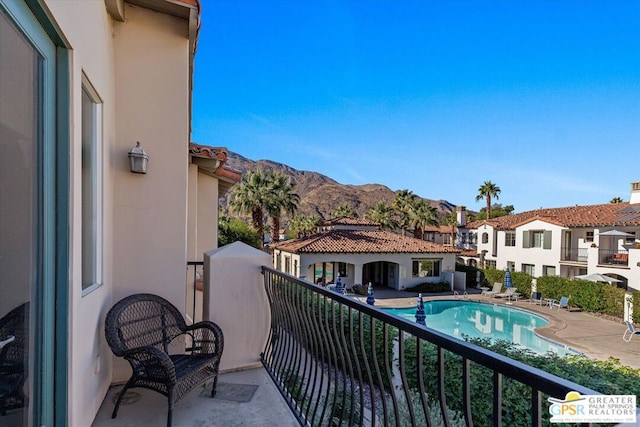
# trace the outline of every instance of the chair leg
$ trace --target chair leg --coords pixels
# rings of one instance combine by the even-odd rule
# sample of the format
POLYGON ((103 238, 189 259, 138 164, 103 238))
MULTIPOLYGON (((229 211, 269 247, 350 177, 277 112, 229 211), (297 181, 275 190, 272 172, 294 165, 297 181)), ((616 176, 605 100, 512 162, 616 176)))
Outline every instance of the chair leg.
POLYGON ((130 386, 130 381, 128 381, 123 388, 119 393, 112 415, 112 419, 116 418, 122 398, 123 398, 130 386))
POLYGON ((214 397, 216 393, 217 382, 218 380, 218 376, 216 375, 213 382, 211 394, 211 397, 214 397))
POLYGON ((172 391, 169 391, 169 396, 168 394, 167 398, 169 402, 169 409, 167 413, 167 427, 171 427, 171 424, 173 420, 173 395, 172 391))

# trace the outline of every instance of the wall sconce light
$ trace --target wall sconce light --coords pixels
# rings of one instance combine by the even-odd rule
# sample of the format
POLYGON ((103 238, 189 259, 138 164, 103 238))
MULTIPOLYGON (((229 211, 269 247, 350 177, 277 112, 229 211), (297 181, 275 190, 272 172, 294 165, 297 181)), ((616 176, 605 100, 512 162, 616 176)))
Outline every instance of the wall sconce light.
POLYGON ((128 153, 129 162, 130 166, 130 172, 135 173, 146 174, 147 166, 148 161, 149 157, 145 150, 141 146, 139 140, 135 147, 131 149, 128 153))

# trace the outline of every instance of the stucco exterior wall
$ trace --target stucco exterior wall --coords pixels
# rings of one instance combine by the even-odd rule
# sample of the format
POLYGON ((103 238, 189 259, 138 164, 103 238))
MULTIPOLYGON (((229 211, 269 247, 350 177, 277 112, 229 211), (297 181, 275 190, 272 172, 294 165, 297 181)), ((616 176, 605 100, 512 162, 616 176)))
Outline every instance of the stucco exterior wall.
MULTIPOLYGON (((185 21, 138 7, 125 5, 126 23, 114 23, 116 91, 116 137, 109 149, 112 153, 113 159, 110 165, 113 171, 113 213, 114 301, 136 292, 156 293, 170 301, 184 314, 186 303, 185 281, 186 257, 188 149, 189 137, 189 78, 187 25, 185 21), (138 140, 150 156, 147 174, 133 174, 129 171, 127 153, 135 144, 138 140)), ((128 379, 129 367, 118 359, 114 366, 114 382, 128 379)))
POLYGON ((455 270, 456 253, 426 254, 419 253, 413 254, 350 254, 338 253, 316 254, 293 254, 277 250, 274 259, 274 267, 277 268, 277 257, 280 257, 282 269, 284 269, 284 256, 292 256, 292 261, 297 258, 301 276, 306 276, 306 280, 313 281, 313 270, 308 267, 316 263, 329 262, 343 262, 354 265, 348 267, 348 275, 341 280, 348 288, 356 284, 362 284, 362 265, 377 262, 387 262, 397 264, 399 268, 394 273, 395 288, 401 290, 426 281, 435 281, 444 280, 444 274, 439 278, 412 278, 412 259, 441 259, 441 273, 455 270))
POLYGON ((112 145, 116 139, 116 86, 114 80, 114 63, 115 59, 112 21, 106 13, 103 2, 64 2, 47 0, 46 3, 57 23, 72 46, 70 66, 71 108, 70 211, 70 272, 69 295, 69 393, 68 397, 69 425, 90 425, 102 402, 111 381, 111 353, 104 339, 104 316, 111 304, 111 294, 113 287, 113 240, 113 218, 109 213, 113 204, 112 169, 108 166, 114 161, 112 145), (103 188, 102 201, 103 205, 102 282, 101 286, 84 295, 82 291, 81 204, 81 113, 82 79, 83 74, 102 100, 103 188))

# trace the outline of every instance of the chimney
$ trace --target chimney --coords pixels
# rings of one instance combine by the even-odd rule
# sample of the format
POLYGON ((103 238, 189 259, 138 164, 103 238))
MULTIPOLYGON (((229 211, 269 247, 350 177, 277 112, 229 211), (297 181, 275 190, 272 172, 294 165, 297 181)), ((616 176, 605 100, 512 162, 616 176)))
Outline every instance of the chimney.
MULTIPOLYGON (((465 226, 467 221, 466 216, 466 207, 462 206, 457 206, 456 208, 457 222, 457 227, 461 227, 465 226)), ((640 192, 639 195, 640 197, 640 192)))
POLYGON ((630 202, 631 204, 640 203, 640 181, 636 181, 638 182, 632 182, 631 185, 631 191, 630 202))

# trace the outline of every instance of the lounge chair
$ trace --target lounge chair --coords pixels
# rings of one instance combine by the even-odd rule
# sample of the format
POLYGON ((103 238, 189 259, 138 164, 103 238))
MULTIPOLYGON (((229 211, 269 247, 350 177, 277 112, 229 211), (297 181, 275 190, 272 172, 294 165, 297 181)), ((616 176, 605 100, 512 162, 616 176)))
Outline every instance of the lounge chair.
POLYGON ((532 292, 530 297, 529 302, 534 304, 541 305, 543 301, 541 292, 532 292))
POLYGON ((623 340, 626 342, 630 342, 634 335, 640 335, 640 328, 635 328, 632 322, 629 321, 625 321, 626 327, 627 327, 624 332, 623 336, 623 340))
POLYGON ((509 298, 513 296, 517 293, 517 289, 513 287, 510 287, 506 289, 505 292, 501 292, 494 295, 494 297, 507 298, 509 298))
POLYGON ((569 297, 564 296, 558 301, 560 302, 552 302, 551 305, 551 309, 553 309, 553 307, 558 307, 558 311, 559 310, 562 308, 568 309, 568 303, 569 297))
POLYGON ((502 288, 502 283, 494 283, 493 288, 492 290, 486 290, 482 291, 481 296, 494 296, 500 292, 502 288))

